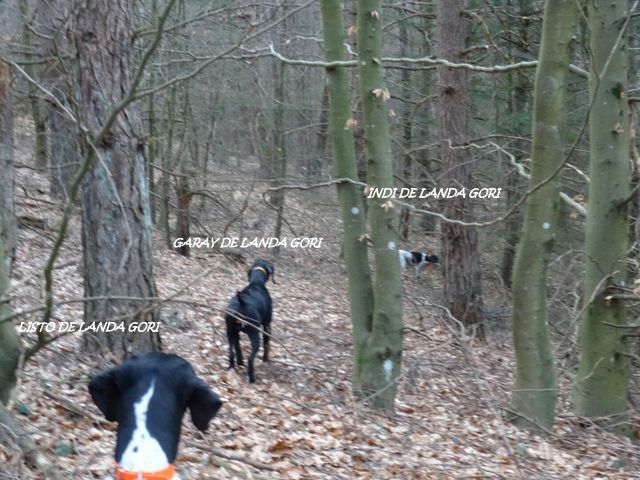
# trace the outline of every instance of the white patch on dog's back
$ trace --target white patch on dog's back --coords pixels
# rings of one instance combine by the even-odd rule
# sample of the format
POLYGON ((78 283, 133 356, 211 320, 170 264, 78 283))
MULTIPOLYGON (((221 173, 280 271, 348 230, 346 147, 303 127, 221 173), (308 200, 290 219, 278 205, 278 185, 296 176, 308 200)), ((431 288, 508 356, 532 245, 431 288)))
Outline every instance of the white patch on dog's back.
POLYGON ((132 437, 123 454, 120 466, 124 469, 130 471, 156 471, 164 469, 170 464, 164 451, 157 440, 151 435, 146 426, 148 409, 150 401, 154 393, 155 387, 155 378, 146 393, 134 404, 134 408, 136 425, 132 437))

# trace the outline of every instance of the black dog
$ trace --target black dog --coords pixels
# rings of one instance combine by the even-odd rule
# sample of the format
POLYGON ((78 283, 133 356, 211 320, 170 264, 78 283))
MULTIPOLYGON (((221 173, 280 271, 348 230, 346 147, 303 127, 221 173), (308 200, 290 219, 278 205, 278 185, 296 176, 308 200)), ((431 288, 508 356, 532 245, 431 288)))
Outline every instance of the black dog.
POLYGON ((274 282, 274 267, 269 261, 258 259, 254 263, 248 272, 249 285, 235 295, 231 300, 228 306, 229 312, 225 314, 226 329, 229 346, 229 368, 234 368, 236 357, 238 366, 244 365, 240 345, 240 332, 246 333, 249 337, 251 344, 251 351, 248 362, 248 383, 255 383, 254 368, 254 360, 260 347, 260 329, 264 332, 263 362, 267 362, 269 358, 269 345, 272 315, 272 298, 264 285, 270 277, 274 282))
POLYGON ((162 353, 149 353, 139 356, 135 356, 115 367, 109 369, 94 377, 88 386, 92 399, 108 420, 118 422, 115 457, 116 461, 116 478, 174 478, 174 465, 177 455, 181 424, 185 410, 189 407, 194 426, 204 432, 222 405, 220 398, 197 376, 189 363, 177 355, 162 353))

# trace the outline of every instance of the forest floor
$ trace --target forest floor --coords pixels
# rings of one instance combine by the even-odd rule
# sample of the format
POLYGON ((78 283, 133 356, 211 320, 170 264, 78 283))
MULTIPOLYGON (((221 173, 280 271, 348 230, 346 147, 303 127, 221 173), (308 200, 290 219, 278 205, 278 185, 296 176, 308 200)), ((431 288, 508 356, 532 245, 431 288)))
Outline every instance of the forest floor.
MULTIPOLYGON (((286 236, 324 237, 322 249, 283 249, 278 259, 266 250, 246 249, 242 259, 232 259, 207 249, 194 250, 188 259, 167 249, 158 235, 154 238, 155 274, 159 295, 181 301, 161 308, 163 349, 184 356, 225 403, 206 434, 198 433, 186 415, 177 467, 182 479, 447 479, 451 478, 554 479, 640 479, 640 449, 629 441, 605 433, 574 415, 569 407, 570 378, 562 376, 557 420, 548 437, 535 436, 512 426, 507 420, 514 361, 506 315, 492 320, 486 344, 462 335, 437 306, 443 293, 439 271, 426 271, 418 281, 405 274, 405 346, 396 412, 385 413, 368 408, 350 394, 351 336, 345 272, 339 257, 340 225, 334 192, 289 192, 286 213, 291 229, 286 236), (257 256, 274 260, 277 284, 268 285, 274 300, 272 362, 256 364, 257 384, 248 385, 244 371, 227 371, 227 344, 220 310, 234 293, 245 285, 247 265, 257 256)), ((18 400, 22 414, 14 411, 20 424, 36 441, 46 457, 71 479, 103 479, 112 472, 116 425, 103 422, 86 389, 90 376, 108 364, 87 360, 76 333, 57 340, 26 364, 21 374, 18 400)), ((49 201, 46 177, 21 167, 17 172, 18 214, 23 218, 12 295, 14 312, 39 307, 42 272, 60 221, 61 207, 49 201)), ((223 183, 215 193, 221 199, 220 210, 196 211, 216 236, 242 207, 247 194, 250 200, 241 220, 230 227, 228 235, 269 236, 272 214, 258 193, 266 187, 223 183)), ((77 215, 72 222, 55 274, 56 302, 82 298, 80 224, 77 215)), ((37 479, 24 465, 17 445, 0 450, 0 479, 37 479)), ((61 321, 81 321, 83 308, 79 302, 57 306, 54 317, 61 321)), ((490 306, 504 304, 504 294, 487 282, 485 303, 490 306)), ((425 241, 414 239, 422 247, 437 247, 437 237, 425 241)), ((23 316, 19 321, 39 321, 37 314, 23 316)), ((33 344, 34 334, 22 334, 25 344, 33 344)))

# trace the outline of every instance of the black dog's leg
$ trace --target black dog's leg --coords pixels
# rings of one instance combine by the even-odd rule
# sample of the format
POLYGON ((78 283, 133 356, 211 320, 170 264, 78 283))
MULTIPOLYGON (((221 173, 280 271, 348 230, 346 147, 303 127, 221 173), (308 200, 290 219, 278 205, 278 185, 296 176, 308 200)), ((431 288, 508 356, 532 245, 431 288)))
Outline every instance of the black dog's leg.
POLYGON ((240 333, 237 329, 236 333, 237 332, 234 340, 234 344, 236 353, 237 361, 238 366, 242 366, 244 365, 241 348, 240 347, 240 333))
POLYGON ((269 362, 270 345, 270 341, 271 329, 270 323, 264 324, 263 343, 263 362, 269 362))
POLYGON ((251 345, 251 351, 248 362, 248 379, 249 383, 255 383, 254 366, 254 360, 257 354, 260 347, 260 335, 258 330, 252 328, 248 333, 250 339, 251 345))
POLYGON ((226 331, 228 340, 229 348, 229 369, 235 368, 235 363, 234 348, 236 344, 236 340, 238 336, 238 332, 236 327, 227 319, 227 327, 226 331))
POLYGON ((226 319, 227 327, 227 335, 229 346, 229 369, 234 368, 235 366, 235 361, 236 357, 238 366, 242 366, 243 364, 242 353, 240 347, 240 332, 237 323, 235 319, 226 319))

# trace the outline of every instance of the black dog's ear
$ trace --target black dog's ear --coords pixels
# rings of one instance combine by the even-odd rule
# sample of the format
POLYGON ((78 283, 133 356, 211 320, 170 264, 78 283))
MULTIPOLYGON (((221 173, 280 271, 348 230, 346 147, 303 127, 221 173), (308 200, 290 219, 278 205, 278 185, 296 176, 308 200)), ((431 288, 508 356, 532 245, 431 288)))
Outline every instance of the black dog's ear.
POLYGON ((200 431, 206 431, 210 421, 217 413, 221 407, 223 403, 217 395, 199 378, 194 375, 191 384, 191 393, 187 402, 187 405, 190 410, 193 423, 200 431))
POLYGON ((94 377, 89 384, 88 388, 93 401, 103 414, 108 421, 117 421, 118 413, 118 402, 121 393, 116 382, 119 366, 108 370, 94 377))

